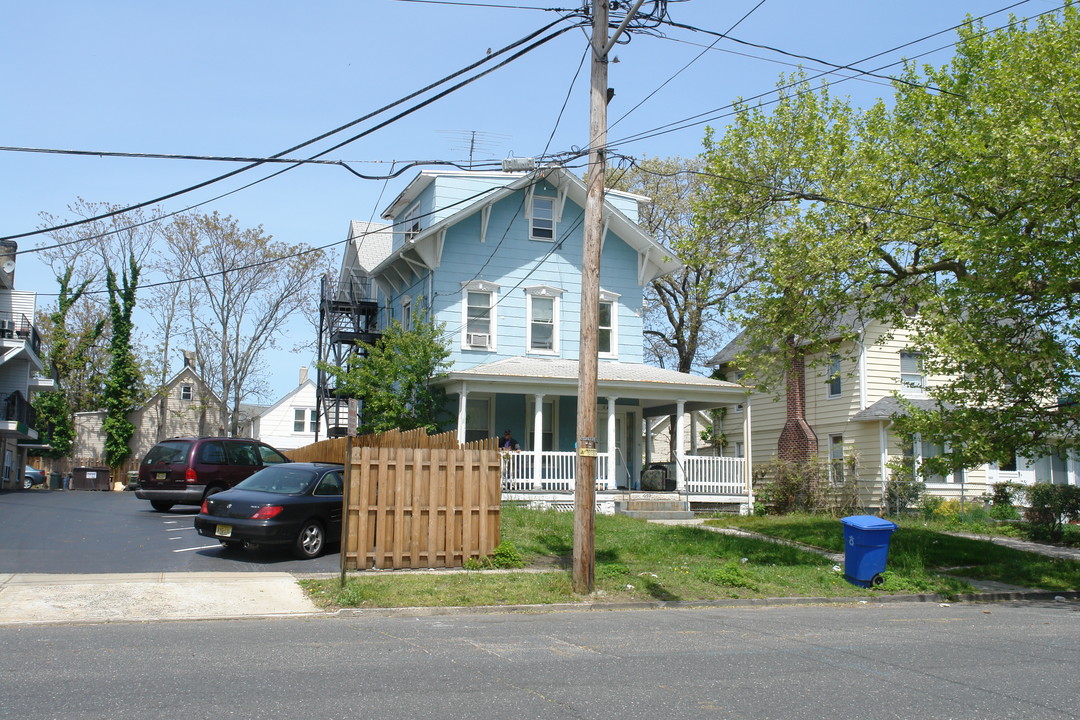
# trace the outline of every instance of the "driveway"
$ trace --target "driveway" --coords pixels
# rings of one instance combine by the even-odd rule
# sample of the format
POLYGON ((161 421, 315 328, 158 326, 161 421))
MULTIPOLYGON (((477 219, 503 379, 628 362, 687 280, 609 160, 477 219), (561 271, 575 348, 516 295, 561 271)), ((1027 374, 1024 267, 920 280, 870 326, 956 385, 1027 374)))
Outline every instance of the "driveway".
POLYGON ((181 505, 166 513, 153 512, 148 502, 137 499, 131 492, 105 492, 34 489, 0 492, 0 573, 98 574, 119 573, 204 572, 250 572, 333 573, 339 570, 339 556, 336 545, 331 547, 332 552, 313 560, 296 560, 286 550, 225 553, 217 542, 197 534, 192 524, 198 508, 181 505))

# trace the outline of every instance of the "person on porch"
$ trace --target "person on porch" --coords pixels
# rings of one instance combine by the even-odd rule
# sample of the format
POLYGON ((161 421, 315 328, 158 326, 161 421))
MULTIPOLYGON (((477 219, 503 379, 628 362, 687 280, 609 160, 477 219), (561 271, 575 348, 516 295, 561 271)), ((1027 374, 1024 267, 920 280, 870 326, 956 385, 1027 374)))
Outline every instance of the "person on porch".
POLYGON ((499 446, 501 450, 508 451, 520 451, 520 445, 513 437, 510 429, 506 429, 500 442, 499 446))

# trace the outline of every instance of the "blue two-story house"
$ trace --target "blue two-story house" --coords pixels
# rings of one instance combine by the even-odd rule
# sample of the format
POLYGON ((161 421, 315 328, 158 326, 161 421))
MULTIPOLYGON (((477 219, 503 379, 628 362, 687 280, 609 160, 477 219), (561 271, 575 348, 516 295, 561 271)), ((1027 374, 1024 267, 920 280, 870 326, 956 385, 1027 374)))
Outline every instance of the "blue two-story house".
MULTIPOLYGON (((524 173, 424 171, 389 206, 383 216, 392 226, 392 239, 387 256, 364 271, 377 289, 380 327, 395 318, 407 326, 420 303, 444 326, 451 350, 452 370, 441 382, 447 391, 461 441, 500 436, 509 428, 521 449, 506 456, 506 489, 525 492, 572 493, 574 483, 583 226, 586 188, 580 179, 561 167, 546 167, 524 173)), ((639 205, 648 198, 608 190, 605 198, 600 273, 599 365, 597 389, 598 446, 597 485, 602 490, 638 490, 643 470, 653 459, 648 418, 677 417, 676 438, 688 437, 685 418, 693 411, 746 402, 746 390, 734 384, 649 366, 643 363, 643 290, 650 281, 680 267, 678 260, 637 225, 639 205)), ((680 491, 707 496, 715 502, 747 502, 745 459, 689 456, 677 442, 673 477, 680 491)))

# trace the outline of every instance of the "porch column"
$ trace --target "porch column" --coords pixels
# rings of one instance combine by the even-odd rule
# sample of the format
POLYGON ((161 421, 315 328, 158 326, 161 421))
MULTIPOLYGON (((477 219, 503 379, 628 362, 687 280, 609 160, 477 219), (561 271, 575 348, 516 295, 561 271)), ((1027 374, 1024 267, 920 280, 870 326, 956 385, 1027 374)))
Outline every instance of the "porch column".
POLYGON ((676 430, 672 435, 672 440, 674 444, 676 465, 676 485, 678 492, 684 492, 686 485, 686 477, 684 464, 686 455, 684 447, 685 441, 686 424, 685 413, 685 400, 679 399, 676 404, 676 430))
POLYGON ((748 501, 747 509, 749 514, 753 514, 754 504, 754 495, 752 481, 752 469, 753 465, 752 456, 752 428, 750 396, 747 394, 744 400, 743 438, 744 452, 744 470, 748 501))
POLYGON ((690 413, 690 455, 696 456, 698 453, 698 435, 697 412, 695 411, 690 413))
POLYGON ((465 383, 462 383, 459 395, 459 404, 457 426, 457 439, 459 443, 464 443, 466 438, 467 402, 467 387, 465 383))
POLYGON ((609 486, 612 490, 616 488, 616 459, 617 455, 616 436, 616 424, 615 407, 617 398, 608 396, 607 401, 607 445, 609 453, 607 480, 609 486))
POLYGON ((543 424, 543 404, 544 394, 534 394, 534 410, 533 433, 532 447, 533 455, 533 476, 534 488, 538 489, 542 480, 543 424))

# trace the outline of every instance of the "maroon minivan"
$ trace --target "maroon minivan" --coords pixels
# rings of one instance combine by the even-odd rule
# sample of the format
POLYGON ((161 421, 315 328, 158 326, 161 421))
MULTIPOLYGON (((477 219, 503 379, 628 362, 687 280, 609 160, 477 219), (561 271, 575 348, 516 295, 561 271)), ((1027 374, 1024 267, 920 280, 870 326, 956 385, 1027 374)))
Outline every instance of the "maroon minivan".
POLYGON ((172 438, 158 443, 144 457, 139 468, 139 487, 136 491, 136 497, 149 501, 155 510, 164 512, 176 505, 200 505, 207 496, 231 488, 265 466, 290 462, 286 456, 265 443, 245 438, 207 437, 203 438, 172 438))

